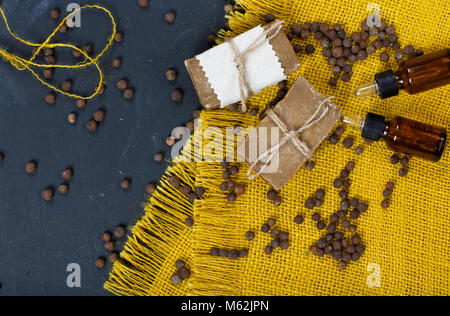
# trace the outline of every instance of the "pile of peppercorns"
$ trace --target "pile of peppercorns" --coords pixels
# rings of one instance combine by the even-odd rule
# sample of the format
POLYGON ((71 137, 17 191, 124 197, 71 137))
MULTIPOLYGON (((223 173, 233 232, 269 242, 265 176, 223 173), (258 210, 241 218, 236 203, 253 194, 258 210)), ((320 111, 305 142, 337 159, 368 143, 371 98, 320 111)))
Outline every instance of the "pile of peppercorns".
POLYGON ((225 192, 226 191, 232 191, 226 194, 227 202, 232 202, 236 201, 237 197, 244 194, 246 187, 243 185, 238 184, 231 180, 231 176, 235 176, 238 174, 239 170, 238 166, 234 165, 231 167, 229 162, 223 161, 220 166, 225 169, 222 174, 222 179, 228 180, 220 184, 220 190, 225 192))
POLYGON ((261 230, 264 233, 270 233, 272 240, 270 244, 266 246, 264 250, 267 255, 272 254, 273 250, 279 248, 282 250, 286 250, 290 247, 289 238, 289 233, 284 231, 280 231, 279 229, 275 228, 276 220, 275 218, 269 218, 266 223, 262 225, 261 230))
MULTIPOLYGON (((388 62, 390 58, 389 52, 387 50, 391 46, 395 52, 394 56, 396 60, 401 61, 407 56, 420 56, 425 53, 421 50, 415 50, 413 46, 407 44, 402 51, 393 26, 388 26, 385 21, 381 21, 380 27, 369 27, 366 20, 361 25, 361 32, 354 32, 349 37, 341 24, 335 24, 332 26, 326 23, 312 22, 314 23, 307 22, 302 25, 295 23, 291 26, 291 31, 287 33, 287 37, 292 41, 296 36, 302 40, 306 40, 312 35, 319 41, 322 48, 322 55, 328 59, 328 64, 332 67, 332 71, 334 75, 329 81, 330 86, 337 86, 339 75, 343 82, 349 82, 351 78, 354 63, 358 61, 363 61, 369 56, 384 48, 386 51, 381 52, 379 56, 381 61, 388 62), (371 37, 374 41, 370 42, 371 37)), ((304 47, 305 54, 314 54, 315 48, 313 45, 309 44, 304 47)), ((274 22, 276 18, 274 14, 270 13, 263 16, 267 23, 274 22)), ((293 46, 296 53, 302 52, 303 48, 299 43, 293 46)))
POLYGON ((402 166, 399 171, 399 176, 401 177, 405 177, 408 173, 408 168, 407 170, 410 161, 412 157, 410 154, 407 154, 402 158, 399 157, 398 154, 393 154, 390 159, 390 161, 393 165, 397 165, 399 162, 402 166))
MULTIPOLYGON (((344 134, 345 130, 343 126, 340 126, 336 128, 336 130, 330 135, 329 139, 329 143, 332 145, 337 145, 340 141, 341 136, 344 134)), ((352 149, 354 145, 354 139, 351 137, 345 137, 342 143, 344 148, 347 149, 352 149)), ((364 148, 360 145, 354 149, 356 155, 360 155, 364 152, 364 148)), ((369 145, 372 143, 366 140, 366 144, 369 145)))
POLYGON ((389 200, 393 192, 393 191, 395 184, 392 182, 388 182, 383 192, 383 195, 384 199, 381 204, 382 208, 385 209, 389 208, 390 206, 390 200, 389 200))
MULTIPOLYGON (((104 243, 104 247, 106 251, 110 252, 108 258, 109 262, 113 264, 115 261, 119 260, 120 256, 119 252, 115 251, 116 243, 113 239, 113 236, 117 240, 125 238, 126 232, 126 227, 123 225, 119 225, 114 228, 112 233, 107 231, 103 233, 102 238, 104 243)), ((106 263, 106 259, 103 257, 98 257, 95 261, 95 265, 99 268, 103 268, 106 263)))
MULTIPOLYGON (((289 238, 289 233, 275 228, 276 222, 276 218, 269 218, 261 227, 261 232, 265 233, 270 234, 272 240, 269 245, 266 246, 264 250, 265 254, 271 255, 274 250, 278 248, 282 250, 286 250, 290 247, 289 238)), ((255 238, 255 234, 252 230, 245 233, 245 239, 248 241, 253 241, 255 238)))
MULTIPOLYGON (((397 154, 393 154, 390 158, 390 162, 394 165, 396 165, 400 163, 402 167, 399 169, 399 173, 398 173, 400 177, 406 177, 408 173, 408 169, 409 163, 412 158, 412 155, 408 154, 404 155, 403 159, 397 154)), ((388 209, 390 206, 390 198, 392 194, 395 184, 392 182, 388 182, 386 185, 385 189, 383 191, 383 200, 381 203, 381 207, 384 209, 388 209)))
POLYGON ((195 189, 191 188, 188 184, 181 185, 181 181, 179 177, 175 175, 173 175, 169 177, 168 181, 171 186, 177 189, 180 189, 181 192, 188 197, 189 202, 193 204, 195 200, 199 198, 205 193, 205 189, 203 187, 193 188, 195 189))
POLYGON ((213 247, 212 249, 211 247, 209 254, 212 256, 217 257, 228 258, 234 260, 238 260, 236 259, 247 257, 249 252, 246 248, 238 250, 236 249, 230 250, 213 247))
POLYGON ((308 198, 305 203, 305 207, 310 210, 312 210, 316 207, 320 207, 323 205, 324 201, 325 194, 325 190, 321 189, 319 189, 315 192, 314 197, 308 198))
POLYGON ((190 278, 191 274, 191 272, 186 265, 185 261, 180 259, 177 259, 175 263, 175 267, 178 271, 172 275, 170 279, 171 283, 174 285, 178 285, 182 283, 184 281, 190 278))
POLYGON ((273 202, 274 206, 278 207, 279 206, 280 206, 282 201, 278 194, 279 193, 272 189, 270 190, 269 190, 267 194, 267 198, 268 200, 273 202))
MULTIPOLYGON (((104 114, 105 116, 104 110, 100 109, 93 113, 93 119, 92 119, 87 123, 86 127, 88 130, 88 131, 92 132, 96 131, 99 125, 104 119, 104 114)), ((71 114, 75 114, 73 113, 72 113, 68 115, 70 116, 71 114)), ((69 122, 71 123, 70 119, 69 122)))
MULTIPOLYGON (((41 195, 44 201, 49 201, 53 199, 54 195, 54 191, 53 187, 50 186, 43 190, 41 195)), ((36 172, 37 168, 37 163, 34 161, 29 161, 31 162, 27 163, 25 168, 27 173, 29 174, 33 174, 36 172)), ((64 180, 68 181, 72 179, 73 175, 73 169, 71 168, 67 168, 65 169, 64 169, 61 175, 64 180)), ((62 195, 66 195, 68 193, 69 187, 68 183, 62 183, 57 188, 58 192, 62 195)))
MULTIPOLYGON (((310 251, 320 257, 326 255, 330 255, 335 260, 339 261, 338 266, 341 270, 345 269, 350 261, 358 261, 360 257, 364 252, 365 248, 361 243, 361 237, 356 234, 351 236, 350 240, 346 239, 343 232, 337 230, 340 220, 342 228, 347 230, 352 234, 356 233, 357 227, 351 220, 357 220, 361 214, 367 211, 369 206, 365 203, 356 198, 349 199, 349 193, 350 183, 348 179, 351 171, 355 169, 355 163, 351 160, 340 173, 340 177, 334 180, 333 185, 335 188, 340 189, 339 196, 341 199, 340 210, 330 216, 328 226, 318 213, 314 213, 311 218, 316 224, 316 228, 321 231, 326 229, 327 233, 325 237, 319 239, 316 244, 310 246, 310 251), (347 218, 348 213, 350 218, 347 218)), ((305 206, 310 209, 313 209, 317 200, 317 195, 315 200, 309 198, 305 206)), ((303 217, 300 215, 293 220, 299 224, 303 223, 303 217)), ((319 198, 325 195, 320 188, 316 193, 319 192, 319 198)))

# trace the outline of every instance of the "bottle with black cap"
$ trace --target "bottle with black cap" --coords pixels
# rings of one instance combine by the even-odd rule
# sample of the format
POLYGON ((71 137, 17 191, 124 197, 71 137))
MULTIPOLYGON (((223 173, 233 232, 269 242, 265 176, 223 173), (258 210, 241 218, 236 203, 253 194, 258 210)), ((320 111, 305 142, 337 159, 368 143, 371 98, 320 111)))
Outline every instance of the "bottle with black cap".
POLYGON ((351 118, 343 117, 343 122, 352 126, 359 128, 362 132, 362 137, 368 139, 376 141, 384 139, 390 148, 396 151, 419 157, 436 162, 440 160, 444 152, 447 135, 446 129, 426 124, 402 117, 396 117, 389 121, 383 116, 371 113, 368 113, 365 118, 351 118))
POLYGON ((398 72, 395 73, 391 70, 377 74, 374 82, 361 85, 355 91, 355 95, 361 98, 378 95, 383 99, 389 98, 398 95, 400 90, 404 90, 413 95, 446 85, 450 83, 450 49, 445 49, 438 52, 414 58, 402 64, 398 72))

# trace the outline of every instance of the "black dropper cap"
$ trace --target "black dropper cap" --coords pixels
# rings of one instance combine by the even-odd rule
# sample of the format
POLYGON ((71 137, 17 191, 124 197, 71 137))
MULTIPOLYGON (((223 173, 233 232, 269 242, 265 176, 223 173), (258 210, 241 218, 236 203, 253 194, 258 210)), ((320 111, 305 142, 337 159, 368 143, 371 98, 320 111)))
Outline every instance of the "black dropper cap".
POLYGON ((376 141, 378 141, 381 137, 384 131, 385 127, 385 117, 383 116, 371 113, 368 113, 364 123, 364 126, 362 130, 362 137, 376 141))
POLYGON ((397 96, 399 93, 399 88, 396 77, 393 71, 391 70, 384 72, 380 73, 375 76, 375 81, 377 82, 380 95, 382 99, 391 98, 389 97, 397 96))

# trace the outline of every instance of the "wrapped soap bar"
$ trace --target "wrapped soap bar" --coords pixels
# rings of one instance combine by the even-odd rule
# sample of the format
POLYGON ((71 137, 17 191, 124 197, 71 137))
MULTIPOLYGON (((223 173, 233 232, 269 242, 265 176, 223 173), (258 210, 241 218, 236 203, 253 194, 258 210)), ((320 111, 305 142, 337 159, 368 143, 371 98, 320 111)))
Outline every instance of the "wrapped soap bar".
POLYGON ((264 26, 258 26, 203 53, 185 61, 186 66, 191 77, 201 103, 205 109, 223 108, 239 101, 243 101, 267 87, 275 84, 286 79, 288 75, 297 69, 300 64, 289 40, 282 30, 282 21, 275 21, 264 26))
POLYGON ((277 190, 281 189, 307 160, 312 160, 314 152, 331 131, 340 117, 340 109, 328 99, 322 95, 304 78, 300 77, 291 88, 283 100, 272 110, 266 110, 267 115, 253 131, 248 134, 238 149, 238 156, 251 165, 249 172, 254 171, 253 178, 259 175, 271 186, 277 190))

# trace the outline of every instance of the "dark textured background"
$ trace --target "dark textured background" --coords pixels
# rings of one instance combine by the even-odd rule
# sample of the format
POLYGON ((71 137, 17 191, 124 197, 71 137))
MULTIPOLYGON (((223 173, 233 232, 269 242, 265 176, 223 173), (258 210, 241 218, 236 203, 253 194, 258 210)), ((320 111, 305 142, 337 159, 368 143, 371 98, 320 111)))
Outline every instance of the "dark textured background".
MULTIPOLYGON (((0 168, 0 295, 107 295, 102 287, 110 268, 98 269, 94 266, 95 257, 107 255, 101 237, 103 231, 112 229, 118 224, 132 225, 142 214, 142 204, 145 200, 145 185, 160 178, 169 162, 158 164, 151 157, 160 150, 170 153, 164 141, 173 128, 192 119, 192 111, 200 106, 184 65, 183 60, 207 49, 206 36, 224 24, 223 0, 151 0, 149 8, 140 8, 135 0, 109 0, 96 2, 112 10, 125 37, 123 44, 115 44, 101 61, 108 82, 105 94, 90 101, 84 110, 78 111, 73 99, 59 96, 55 105, 47 105, 43 98, 49 91, 33 78, 30 73, 17 71, 8 63, 0 62, 0 152, 4 152, 5 160, 0 168), (53 202, 44 202, 41 197, 42 190, 48 186, 57 186, 63 182, 60 171, 69 166, 74 168, 68 196, 64 197, 56 193, 53 202), (66 266, 72 262, 81 265, 81 288, 67 288, 66 283, 66 266), (133 101, 125 101, 115 86, 116 82, 126 77, 137 92, 133 101), (98 131, 92 134, 86 130, 85 125, 99 107, 106 111, 106 117, 98 131), (179 86, 186 92, 183 102, 176 104, 170 100, 171 91, 179 86), (171 84, 165 78, 165 70, 173 66, 180 72, 177 81, 171 84), (31 176, 24 171, 25 163, 35 159, 39 165, 37 173, 31 176), (174 25, 168 25, 164 20, 164 13, 175 9, 178 18, 174 25), (119 183, 123 177, 130 177, 134 183, 129 191, 120 190, 119 183), (74 127, 66 122, 66 116, 72 111, 77 111, 80 117, 74 127), (109 65, 116 56, 123 56, 124 63, 120 69, 111 70, 109 65)), ((63 9, 73 1, 57 0, 6 0, 1 4, 15 33, 31 41, 43 41, 57 24, 49 16, 50 9, 57 7, 63 9)), ((102 48, 111 30, 109 20, 98 11, 82 11, 82 27, 65 35, 59 34, 55 40, 72 42, 76 45, 94 43, 94 49, 102 48)), ((74 91, 85 95, 92 90, 98 79, 94 70, 70 71, 57 70, 53 82, 60 82, 68 78, 74 79, 74 91)), ((19 44, 6 33, 3 20, 0 25, 0 46, 24 57, 30 58, 30 49, 19 44)), ((74 61, 69 50, 57 51, 58 63, 70 63, 74 61)))

